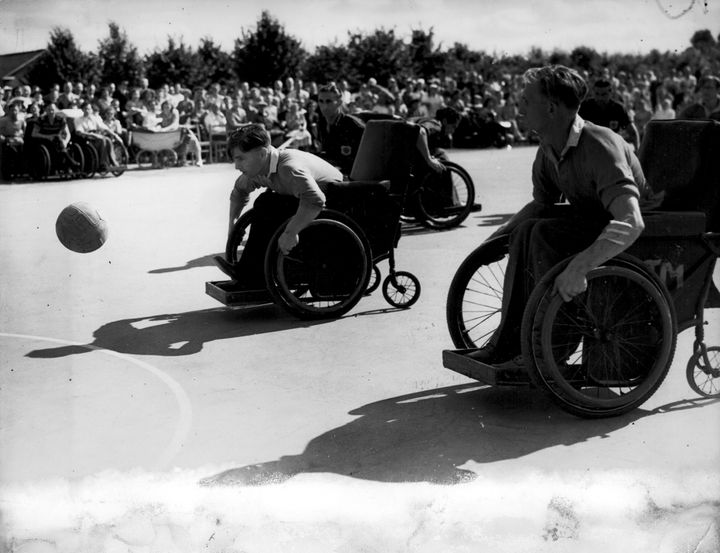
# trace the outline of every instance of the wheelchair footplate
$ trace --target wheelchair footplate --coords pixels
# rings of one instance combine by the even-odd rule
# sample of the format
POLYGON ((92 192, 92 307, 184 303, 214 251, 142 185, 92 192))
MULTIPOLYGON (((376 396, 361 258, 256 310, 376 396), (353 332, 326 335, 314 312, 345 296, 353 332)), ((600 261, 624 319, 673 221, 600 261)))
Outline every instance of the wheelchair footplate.
POLYGON ((227 280, 223 281, 207 281, 205 290, 208 295, 228 306, 238 306, 242 305, 270 303, 272 300, 270 293, 266 290, 249 290, 241 288, 235 280, 227 280))
POLYGON ((474 379, 484 384, 496 386, 530 386, 529 378, 525 374, 519 375, 515 372, 501 370, 494 366, 475 360, 467 355, 477 349, 460 349, 458 350, 443 350, 443 366, 447 368, 463 375, 474 379))

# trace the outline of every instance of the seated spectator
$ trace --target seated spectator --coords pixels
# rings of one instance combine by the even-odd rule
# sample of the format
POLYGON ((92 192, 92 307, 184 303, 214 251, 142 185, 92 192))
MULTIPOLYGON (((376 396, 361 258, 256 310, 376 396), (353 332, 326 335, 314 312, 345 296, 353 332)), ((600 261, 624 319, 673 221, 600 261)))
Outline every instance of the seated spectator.
POLYGON ((239 92, 231 98, 231 109, 225 113, 227 131, 231 132, 248 122, 248 117, 246 112, 242 105, 242 97, 239 92))
POLYGON ((67 150, 71 137, 66 117, 59 110, 55 103, 50 102, 46 104, 44 113, 34 121, 31 133, 31 138, 45 145, 53 156, 60 164, 62 169, 80 169, 80 164, 71 157, 67 150))
POLYGON ((225 116, 221 111, 219 107, 216 103, 212 102, 207 105, 207 111, 202 119, 202 123, 209 137, 220 135, 224 136, 226 133, 226 127, 227 121, 225 116))
POLYGON ((651 119, 663 120, 667 120, 674 119, 676 115, 675 111, 672 107, 672 101, 670 97, 664 97, 660 99, 657 107, 651 119))
POLYGON ((183 88, 180 90, 182 98, 177 103, 176 107, 180 116, 180 124, 189 124, 193 120, 195 109, 195 104, 191 97, 191 91, 187 88, 183 88))
POLYGON ((307 127, 307 122, 305 118, 305 110, 301 109, 296 101, 291 101, 284 121, 284 126, 287 138, 292 140, 286 147, 304 150, 308 150, 312 144, 312 136, 307 127))
POLYGON ((68 81, 63 84, 63 91, 59 96, 57 100, 56 105, 57 109, 70 109, 78 107, 79 101, 79 97, 73 91, 73 83, 68 81))
POLYGON ((82 105, 82 115, 74 120, 75 133, 92 144, 99 156, 100 168, 101 171, 109 167, 117 165, 117 160, 115 159, 112 138, 121 141, 121 137, 109 129, 98 115, 94 113, 93 107, 91 103, 87 101, 82 105))
POLYGON ((712 75, 708 75, 700 79, 698 83, 698 89, 699 97, 698 101, 687 107, 679 113, 678 118, 683 119, 707 119, 720 121, 720 78, 712 75))
POLYGON ((178 165, 183 166, 187 164, 185 157, 189 149, 194 157, 194 165, 201 167, 203 163, 200 144, 198 139, 191 129, 185 126, 181 126, 179 122, 179 113, 177 109, 172 107, 171 103, 166 100, 162 105, 158 123, 154 130, 160 132, 181 129, 182 143, 177 147, 178 161, 178 165))
POLYGON ((4 178, 9 178, 15 171, 16 164, 21 158, 26 126, 24 115, 22 111, 20 102, 12 102, 6 108, 7 112, 4 116, 0 117, 0 175, 4 178))
POLYGON ((123 127, 120 121, 117 117, 118 109, 115 105, 111 104, 106 110, 100 112, 103 123, 113 132, 121 138, 123 144, 127 146, 129 143, 127 129, 123 127))

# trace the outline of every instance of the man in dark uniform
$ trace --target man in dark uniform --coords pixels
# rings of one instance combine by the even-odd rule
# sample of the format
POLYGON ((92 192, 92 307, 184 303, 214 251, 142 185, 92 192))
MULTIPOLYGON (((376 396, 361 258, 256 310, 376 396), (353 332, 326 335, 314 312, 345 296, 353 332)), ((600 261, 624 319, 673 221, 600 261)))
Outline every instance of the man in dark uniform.
POLYGON ((593 97, 586 100, 582 103, 579 112, 580 117, 597 125, 609 128, 619 134, 635 147, 636 152, 639 148, 639 134, 627 111, 621 103, 612 98, 612 87, 610 81, 606 79, 598 79, 593 85, 593 97))
POLYGON ((321 86, 318 93, 318 104, 321 116, 317 126, 317 137, 320 147, 319 156, 340 169, 344 175, 349 175, 351 171, 365 127, 364 123, 359 119, 341 111, 342 101, 340 91, 334 83, 321 86))

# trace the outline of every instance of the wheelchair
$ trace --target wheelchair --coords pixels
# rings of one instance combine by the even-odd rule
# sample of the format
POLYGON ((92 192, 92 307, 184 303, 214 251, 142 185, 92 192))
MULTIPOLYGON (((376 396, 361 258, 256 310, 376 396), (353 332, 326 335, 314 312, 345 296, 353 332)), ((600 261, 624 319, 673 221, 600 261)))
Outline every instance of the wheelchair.
MULTIPOLYGON (((423 127, 426 131, 430 151, 445 167, 445 172, 438 174, 425 167, 421 160, 414 165, 413 176, 409 184, 408 199, 402 213, 402 221, 408 223, 418 223, 428 228, 440 230, 456 227, 463 223, 475 207, 475 187, 472 177, 462 166, 449 160, 447 154, 439 146, 442 135, 442 126, 439 121, 427 117, 410 119, 410 122, 423 127)), ((399 116, 370 112, 359 112, 356 116, 364 122, 383 120, 403 121, 399 116)))
POLYGON ((23 149, 24 167, 30 177, 35 180, 43 180, 54 177, 63 179, 82 178, 85 159, 81 145, 71 139, 64 151, 57 142, 45 139, 33 137, 32 132, 35 121, 29 121, 26 128, 23 149))
POLYGON ((113 151, 118 164, 111 166, 101 164, 101 157, 92 139, 76 132, 74 128, 74 124, 70 122, 71 138, 72 142, 78 144, 82 150, 83 156, 83 162, 81 170, 83 178, 91 178, 97 174, 101 176, 105 176, 111 174, 117 177, 121 176, 127 169, 129 161, 129 154, 123 143, 114 137, 109 137, 112 143, 113 151))
MULTIPOLYGON (((521 344, 528 378, 520 378, 466 356, 470 352, 487 344, 500 320, 504 274, 508 250, 508 237, 499 236, 482 244, 471 253, 459 267, 451 283, 446 304, 447 325, 456 350, 443 351, 443 366, 487 384, 501 386, 528 385, 542 389, 564 410, 580 417, 593 418, 621 415, 641 405, 653 395, 667 375, 675 353, 678 332, 691 328, 695 331, 694 346, 686 365, 686 378, 692 390, 704 397, 720 397, 720 347, 704 343, 708 311, 720 308, 717 260, 720 252, 720 165, 715 158, 720 144, 720 124, 712 121, 650 121, 638 155, 646 177, 655 191, 664 195, 662 205, 654 212, 644 213, 645 231, 627 251, 587 274, 588 290, 568 303, 552 292, 554 280, 570 260, 558 264, 534 288, 524 310, 521 331, 521 344)), ((718 311, 709 313, 716 319, 718 311)))
MULTIPOLYGON (((296 317, 303 319, 337 318, 348 312, 365 296, 382 286, 383 296, 391 306, 409 309, 419 298, 421 287, 419 280, 410 272, 396 270, 394 252, 399 242, 401 231, 400 216, 409 178, 409 143, 406 139, 411 128, 405 122, 375 121, 368 124, 361 142, 350 180, 330 185, 326 192, 326 209, 300 233, 300 243, 286 255, 280 252, 277 244, 285 225, 277 229, 266 250, 264 271, 267 291, 238 291, 233 280, 206 282, 206 294, 229 306, 248 305, 274 302, 296 317), (389 261, 389 273, 383 281, 378 264, 385 259, 389 261)), ((242 254, 254 215, 252 208, 243 213, 236 223, 226 244, 227 261, 236 262, 242 254)))

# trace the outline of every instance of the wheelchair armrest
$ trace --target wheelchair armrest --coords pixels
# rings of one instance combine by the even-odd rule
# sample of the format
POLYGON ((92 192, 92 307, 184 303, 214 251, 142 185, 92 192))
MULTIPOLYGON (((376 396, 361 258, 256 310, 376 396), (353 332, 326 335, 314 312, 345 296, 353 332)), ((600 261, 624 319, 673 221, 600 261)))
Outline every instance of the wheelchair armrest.
POLYGON ((696 211, 650 211, 643 213, 645 228, 641 236, 644 237, 671 237, 694 236, 703 234, 706 230, 706 217, 705 213, 696 211))
POLYGON ((334 182, 331 186, 340 189, 366 189, 370 190, 375 189, 382 189, 386 191, 390 191, 391 182, 388 180, 381 180, 377 181, 373 180, 351 180, 349 181, 334 182))

